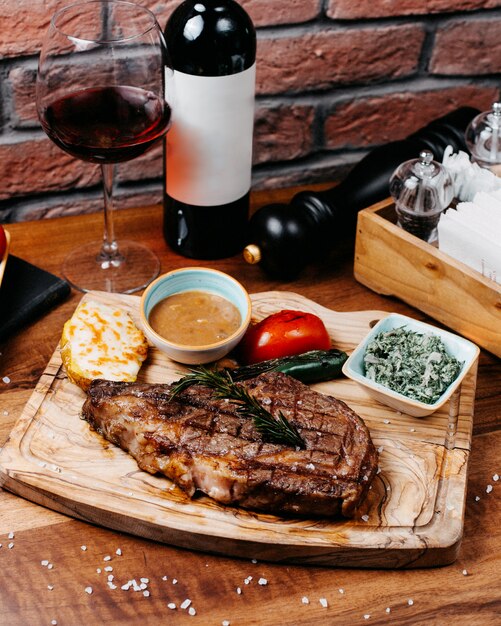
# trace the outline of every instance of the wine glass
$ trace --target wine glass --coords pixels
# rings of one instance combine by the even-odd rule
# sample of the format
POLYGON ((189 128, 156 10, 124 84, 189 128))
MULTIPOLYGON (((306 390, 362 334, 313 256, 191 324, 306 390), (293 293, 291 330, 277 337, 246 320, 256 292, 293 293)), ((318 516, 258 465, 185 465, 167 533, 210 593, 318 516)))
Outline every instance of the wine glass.
POLYGON ((147 247, 131 241, 121 241, 119 246, 115 237, 112 200, 114 165, 142 154, 166 133, 170 124, 171 110, 165 99, 166 83, 172 74, 164 38, 155 16, 146 8, 121 0, 92 0, 78 2, 60 9, 52 17, 40 55, 36 87, 37 110, 43 129, 54 143, 74 157, 100 165, 104 190, 104 240, 82 245, 71 252, 63 264, 63 274, 72 286, 82 291, 98 290, 110 292, 131 293, 142 289, 158 275, 160 268, 159 259, 147 247))

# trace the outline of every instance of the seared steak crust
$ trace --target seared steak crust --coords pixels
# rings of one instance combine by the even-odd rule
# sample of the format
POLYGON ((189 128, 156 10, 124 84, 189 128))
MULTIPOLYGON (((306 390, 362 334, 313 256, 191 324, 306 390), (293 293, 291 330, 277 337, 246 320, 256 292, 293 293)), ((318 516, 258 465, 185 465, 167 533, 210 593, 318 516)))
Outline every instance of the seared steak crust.
POLYGON ((220 502, 268 512, 313 516, 351 516, 364 497, 377 470, 377 455, 365 423, 343 402, 318 392, 282 373, 267 373, 241 383, 275 416, 280 410, 290 422, 296 426, 306 444, 305 449, 296 449, 284 445, 264 443, 252 420, 238 416, 235 404, 228 401, 215 399, 211 390, 199 385, 191 387, 169 401, 171 385, 126 383, 97 380, 91 385, 83 410, 83 416, 91 426, 107 439, 130 453, 136 460, 140 468, 151 473, 161 472, 175 482, 191 497, 197 489, 220 502))

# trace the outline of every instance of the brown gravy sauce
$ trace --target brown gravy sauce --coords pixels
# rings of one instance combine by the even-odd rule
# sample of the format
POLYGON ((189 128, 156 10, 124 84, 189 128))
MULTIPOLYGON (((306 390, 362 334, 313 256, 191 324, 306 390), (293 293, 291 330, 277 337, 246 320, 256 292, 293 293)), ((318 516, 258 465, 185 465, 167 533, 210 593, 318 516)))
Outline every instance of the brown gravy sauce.
POLYGON ((199 346, 218 342, 233 334, 241 324, 241 316, 236 306, 227 299, 212 293, 196 290, 192 290, 169 296, 156 304, 149 315, 149 322, 154 331, 166 339, 178 344, 199 346))

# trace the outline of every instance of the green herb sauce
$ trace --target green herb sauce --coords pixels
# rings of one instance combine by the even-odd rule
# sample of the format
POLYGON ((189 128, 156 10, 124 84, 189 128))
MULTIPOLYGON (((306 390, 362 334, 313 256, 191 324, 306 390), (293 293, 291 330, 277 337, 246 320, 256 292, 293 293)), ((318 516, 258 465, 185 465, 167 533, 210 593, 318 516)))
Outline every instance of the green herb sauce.
POLYGON ((448 353, 440 337, 431 333, 422 334, 400 327, 388 331, 379 333, 367 346, 364 357, 365 374, 368 378, 408 397, 432 405, 457 377, 463 364, 448 353))

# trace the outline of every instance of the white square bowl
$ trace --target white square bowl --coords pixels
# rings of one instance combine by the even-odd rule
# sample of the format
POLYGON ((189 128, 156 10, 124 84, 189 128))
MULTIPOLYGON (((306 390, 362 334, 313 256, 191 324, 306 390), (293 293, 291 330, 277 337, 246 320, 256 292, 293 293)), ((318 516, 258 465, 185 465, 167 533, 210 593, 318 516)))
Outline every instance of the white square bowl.
POLYGON ((347 360, 343 367, 343 373, 366 389, 369 394, 379 401, 401 412, 416 417, 422 417, 432 414, 445 404, 460 385, 467 372, 478 357, 480 349, 474 343, 456 334, 443 330, 431 325, 400 314, 392 313, 378 322, 360 343, 347 360), (381 384, 367 378, 365 374, 364 357, 367 346, 377 334, 400 327, 422 334, 431 333, 439 337, 444 344, 449 354, 462 363, 462 367, 457 377, 433 404, 429 404, 409 398, 381 384))

